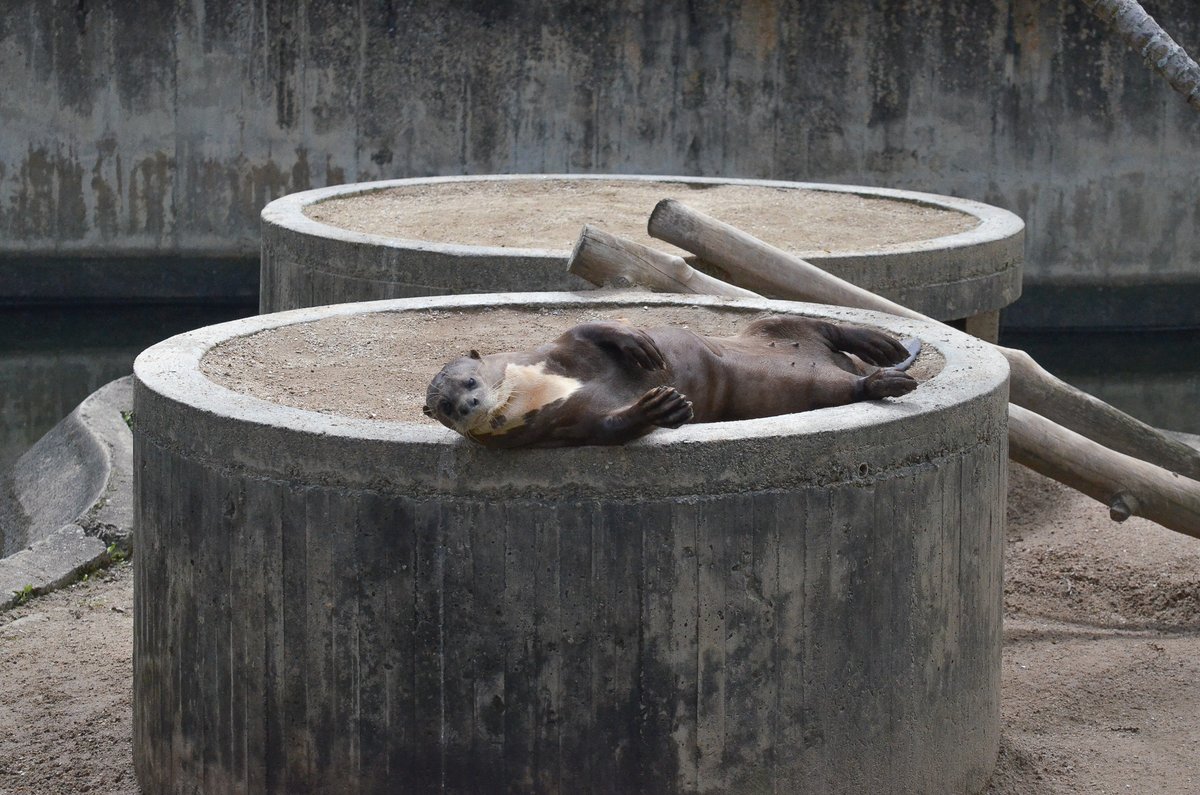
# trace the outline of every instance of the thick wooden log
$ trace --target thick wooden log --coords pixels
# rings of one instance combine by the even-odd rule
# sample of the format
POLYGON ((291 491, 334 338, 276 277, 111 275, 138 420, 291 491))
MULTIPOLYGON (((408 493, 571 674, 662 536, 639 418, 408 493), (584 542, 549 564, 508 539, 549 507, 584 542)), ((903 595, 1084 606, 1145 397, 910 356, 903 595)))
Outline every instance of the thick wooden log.
POLYGON ((568 262, 568 271, 600 286, 615 287, 641 286, 658 292, 709 294, 730 297, 756 297, 755 293, 735 286, 698 271, 680 257, 611 234, 592 225, 584 225, 568 262))
POLYGON ((697 211, 674 199, 665 199, 657 204, 650 217, 648 231, 651 236, 682 248, 729 274, 739 286, 759 294, 774 297, 872 309, 910 318, 925 318, 921 314, 832 275, 800 258, 783 251, 741 230, 697 211))
POLYGON ((1109 506, 1111 519, 1120 522, 1135 514, 1192 537, 1200 538, 1200 482, 1186 478, 1138 459, 1109 449, 1020 406, 1009 403, 1009 455, 1013 460, 1075 489, 1109 506))
POLYGON ((1044 369, 1026 351, 996 346, 1010 364, 1010 402, 1034 411, 1054 422, 1126 455, 1152 463, 1193 480, 1200 480, 1200 451, 1117 409, 1092 395, 1067 384, 1044 369))
MULTIPOLYGON (((929 320, 923 315, 838 278, 805 261, 693 209, 674 199, 665 199, 656 206, 647 225, 651 235, 690 252, 736 276, 742 287, 781 297, 876 310, 910 318, 929 320)), ((997 346, 1011 364, 1011 401, 1117 451, 1151 463, 1194 480, 1200 480, 1200 452, 1058 379, 1040 367, 1024 352, 997 346)))

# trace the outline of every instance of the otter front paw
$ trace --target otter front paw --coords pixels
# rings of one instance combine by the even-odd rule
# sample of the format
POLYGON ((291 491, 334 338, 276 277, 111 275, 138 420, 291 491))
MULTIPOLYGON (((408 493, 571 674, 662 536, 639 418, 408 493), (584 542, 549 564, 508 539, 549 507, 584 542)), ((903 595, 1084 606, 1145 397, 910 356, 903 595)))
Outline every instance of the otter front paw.
POLYGON ((577 339, 589 341, 604 348, 622 362, 650 371, 666 369, 665 359, 653 339, 643 330, 626 323, 607 321, 600 321, 579 325, 567 333, 577 339))
POLYGON ((636 413, 648 424, 666 428, 677 428, 694 418, 692 403, 682 394, 672 387, 663 386, 649 390, 632 406, 632 410, 636 413))
POLYGON ((884 368, 864 377, 861 383, 863 398, 873 400, 889 397, 897 397, 910 393, 917 387, 918 383, 913 377, 904 372, 891 368, 884 368))

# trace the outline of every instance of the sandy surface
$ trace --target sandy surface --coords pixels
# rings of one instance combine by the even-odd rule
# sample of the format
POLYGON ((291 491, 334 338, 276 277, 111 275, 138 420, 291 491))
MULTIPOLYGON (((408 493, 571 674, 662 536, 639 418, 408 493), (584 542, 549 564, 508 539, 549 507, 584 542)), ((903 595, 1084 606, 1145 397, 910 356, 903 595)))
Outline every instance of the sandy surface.
POLYGON ((137 793, 132 761, 132 568, 124 562, 59 592, 33 599, 25 605, 0 614, 0 727, 0 792, 4 795, 73 795, 77 793, 137 793))
POLYGON ((673 198, 798 255, 875 250, 972 230, 979 222, 973 215, 913 203, 830 192, 741 186, 690 187, 679 183, 642 183, 593 180, 542 182, 446 183, 396 188, 323 201, 305 209, 310 218, 337 227, 389 237, 445 243, 570 251, 584 223, 678 254, 679 250, 647 236, 646 225, 654 206, 663 198, 673 198))
MULTIPOLYGON (((1104 506, 1015 465, 1011 468, 1002 686, 1002 748, 990 795, 1049 795, 1053 793, 1150 793, 1186 795, 1200 791, 1200 548, 1199 543, 1135 518, 1119 526, 1109 521, 1104 506)), ((0 615, 0 726, 0 794, 136 793, 131 760, 132 575, 126 563, 86 582, 0 615)))
MULTIPOLYGON (((428 422, 421 412, 430 380, 448 361, 475 348, 482 354, 528 349, 550 341, 573 325, 594 320, 627 320, 640 326, 675 325, 713 336, 734 335, 755 317, 699 308, 641 308, 635 307, 570 309, 391 312, 322 320, 275 329, 224 343, 210 351, 201 362, 202 373, 225 387, 283 405, 354 418, 428 422)), ((909 372, 920 382, 940 370, 941 357, 931 349, 923 352, 909 372)))

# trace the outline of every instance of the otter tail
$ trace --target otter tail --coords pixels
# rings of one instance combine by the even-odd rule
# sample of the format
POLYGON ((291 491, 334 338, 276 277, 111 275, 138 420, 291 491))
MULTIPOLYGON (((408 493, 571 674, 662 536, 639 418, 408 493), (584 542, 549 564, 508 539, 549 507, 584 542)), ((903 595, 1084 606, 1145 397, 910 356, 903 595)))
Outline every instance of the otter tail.
POLYGON ((912 338, 901 342, 909 352, 909 356, 899 363, 891 366, 894 369, 904 371, 911 366, 918 356, 922 348, 920 340, 916 338, 912 338))

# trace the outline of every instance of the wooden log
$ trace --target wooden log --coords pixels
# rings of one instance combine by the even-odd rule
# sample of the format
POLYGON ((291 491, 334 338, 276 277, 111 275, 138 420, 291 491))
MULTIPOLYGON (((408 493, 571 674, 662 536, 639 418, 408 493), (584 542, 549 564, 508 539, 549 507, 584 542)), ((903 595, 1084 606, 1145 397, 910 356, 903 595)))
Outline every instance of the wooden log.
POLYGON ((1200 483, 1133 457, 1109 449, 1020 406, 1009 404, 1009 455, 1013 460, 1075 489, 1109 506, 1111 519, 1120 522, 1136 514, 1172 530, 1200 539, 1200 483))
MULTIPOLYGON (((666 199, 658 203, 647 226, 651 235, 686 250, 734 275, 742 287, 774 296, 876 310, 910 318, 931 320, 923 315, 845 281, 729 225, 694 210, 676 200, 666 199)), ((1057 378, 1040 367, 1024 352, 997 346, 1009 361, 1011 369, 1011 401, 1121 453, 1146 461, 1194 480, 1200 479, 1200 452, 1057 378)))
POLYGON ((698 271, 680 257, 611 234, 592 225, 584 225, 568 261, 568 271, 600 286, 613 287, 625 287, 636 285, 662 292, 709 294, 731 297, 754 297, 755 293, 735 286, 698 271))
POLYGON ((1200 451, 1121 411, 1095 397, 1064 382, 1045 370, 1026 351, 996 346, 1010 364, 1010 402, 1038 413, 1050 420, 1121 453, 1152 463, 1193 480, 1200 479, 1200 451))
POLYGON ((650 217, 648 229, 651 236, 682 248, 730 275, 740 287, 765 296, 872 309, 906 317, 924 319, 923 315, 832 275, 800 258, 782 251, 741 230, 696 211, 675 199, 665 199, 657 204, 650 217))

